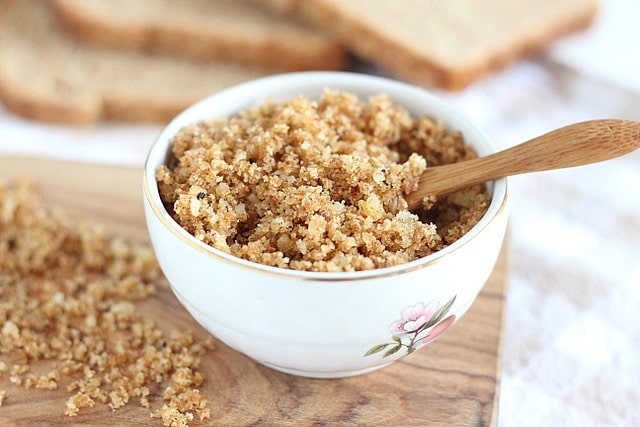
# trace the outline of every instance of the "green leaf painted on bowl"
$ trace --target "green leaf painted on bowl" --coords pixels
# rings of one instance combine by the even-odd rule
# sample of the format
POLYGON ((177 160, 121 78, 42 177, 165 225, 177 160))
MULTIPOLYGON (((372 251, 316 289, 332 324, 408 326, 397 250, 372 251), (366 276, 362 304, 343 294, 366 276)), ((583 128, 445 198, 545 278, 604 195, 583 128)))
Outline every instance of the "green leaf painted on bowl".
POLYGON ((441 321, 448 312, 453 304, 457 296, 455 296, 444 305, 439 308, 434 314, 430 320, 425 324, 425 329, 433 326, 441 321))
POLYGON ((400 344, 397 345, 392 347, 383 354, 383 357, 387 357, 396 353, 402 348, 402 345, 400 344))
POLYGON ((378 353, 385 349, 391 343, 387 343, 383 344, 379 344, 372 347, 365 353, 365 356, 370 356, 370 355, 378 353))

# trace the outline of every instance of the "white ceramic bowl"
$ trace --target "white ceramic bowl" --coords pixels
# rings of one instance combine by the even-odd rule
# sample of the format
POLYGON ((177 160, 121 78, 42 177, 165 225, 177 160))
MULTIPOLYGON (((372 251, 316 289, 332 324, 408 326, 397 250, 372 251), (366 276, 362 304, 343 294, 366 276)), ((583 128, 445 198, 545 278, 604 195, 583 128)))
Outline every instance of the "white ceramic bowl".
POLYGON ((163 207, 155 179, 155 171, 165 160, 173 137, 184 125, 215 117, 226 117, 271 97, 275 100, 288 100, 300 95, 317 100, 324 88, 351 92, 363 99, 382 92, 415 115, 429 114, 443 121, 448 128, 460 130, 479 155, 491 154, 495 149, 486 136, 461 114, 418 87, 387 79, 360 74, 336 72, 304 72, 278 75, 247 82, 216 93, 184 111, 166 127, 152 147, 145 166, 144 185, 144 203, 149 233, 159 262, 178 299, 201 325, 221 341, 261 363, 281 371, 298 375, 324 378, 349 376, 375 370, 410 353, 422 345, 433 340, 467 311, 493 269, 505 234, 508 202, 507 179, 490 182, 491 202, 487 213, 471 231, 444 250, 406 264, 369 271, 341 273, 302 272, 265 266, 237 258, 201 243, 177 224, 163 207))

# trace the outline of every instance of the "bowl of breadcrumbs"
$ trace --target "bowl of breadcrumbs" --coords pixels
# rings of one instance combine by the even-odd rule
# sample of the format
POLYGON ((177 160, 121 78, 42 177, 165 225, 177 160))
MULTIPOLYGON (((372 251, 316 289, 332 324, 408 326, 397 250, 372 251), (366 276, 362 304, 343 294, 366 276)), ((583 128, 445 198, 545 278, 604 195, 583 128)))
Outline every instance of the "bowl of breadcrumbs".
POLYGON ((409 212, 405 196, 416 189, 418 177, 428 167, 458 162, 493 153, 494 149, 486 135, 458 112, 419 87, 384 78, 343 72, 305 72, 277 75, 247 82, 217 93, 188 108, 165 128, 150 150, 145 167, 144 198, 146 217, 151 240, 161 267, 178 299, 202 326, 231 347, 274 369, 297 375, 326 378, 350 376, 378 369, 433 341, 465 314, 493 269, 501 247, 507 223, 508 190, 506 178, 474 186, 440 198, 426 197, 420 210, 409 212))

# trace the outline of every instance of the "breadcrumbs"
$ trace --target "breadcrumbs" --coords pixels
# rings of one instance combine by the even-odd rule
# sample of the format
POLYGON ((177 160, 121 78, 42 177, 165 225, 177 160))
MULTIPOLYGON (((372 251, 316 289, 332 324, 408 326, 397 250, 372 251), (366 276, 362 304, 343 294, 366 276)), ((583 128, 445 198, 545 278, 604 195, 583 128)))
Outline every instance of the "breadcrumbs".
MULTIPOLYGON (((184 420, 210 418, 207 400, 198 390, 205 378, 199 370, 201 356, 212 347, 212 340, 197 341, 191 332, 178 333, 168 336, 156 327, 154 321, 141 317, 135 303, 155 294, 154 281, 160 277, 160 271, 150 247, 107 236, 103 229, 98 226, 80 223, 66 212, 44 209, 33 186, 23 181, 10 187, 0 186, 0 321, 0 356, 11 357, 12 365, 0 360, 0 378, 6 374, 9 382, 17 386, 47 390, 66 389, 70 394, 65 408, 59 409, 69 416, 76 416, 85 408, 101 403, 114 410, 132 402, 150 410, 153 416, 171 410, 171 415, 162 416, 163 425, 185 425, 184 420), (155 411, 149 402, 150 390, 161 391, 164 386, 165 392, 155 411), (42 373, 30 372, 41 360, 54 368, 42 373)), ((5 398, 5 389, 0 394, 0 406, 5 398)))
POLYGON ((410 213, 404 196, 416 189, 418 178, 426 167, 457 162, 477 157, 475 153, 464 141, 461 132, 448 132, 443 124, 428 117, 415 118, 382 94, 363 102, 352 94, 326 90, 317 102, 301 97, 283 103, 267 102, 257 107, 245 110, 230 118, 191 124, 183 128, 172 142, 172 158, 155 173, 161 197, 176 221, 197 239, 220 250, 248 260, 277 267, 314 271, 354 271, 386 267, 411 261, 442 249, 469 231, 485 213, 488 205, 488 193, 482 184, 441 199, 425 198, 423 211, 417 214, 410 213))

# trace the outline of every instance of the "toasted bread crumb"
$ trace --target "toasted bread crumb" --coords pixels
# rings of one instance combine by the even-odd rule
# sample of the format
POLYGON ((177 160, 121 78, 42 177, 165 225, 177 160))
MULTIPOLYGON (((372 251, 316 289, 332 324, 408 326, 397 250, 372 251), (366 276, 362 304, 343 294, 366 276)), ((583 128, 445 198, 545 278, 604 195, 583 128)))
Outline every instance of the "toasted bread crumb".
MULTIPOLYGON (((163 399, 177 421, 209 418, 206 398, 198 391, 205 378, 199 370, 201 356, 214 345, 211 338, 199 342, 190 331, 167 335, 156 327, 154 320, 142 318, 135 304, 155 293, 154 282, 161 274, 150 247, 121 239, 108 237, 101 227, 79 222, 67 212, 45 209, 41 204, 35 188, 27 182, 20 182, 11 187, 0 186, 0 290, 0 319, 4 320, 0 333, 0 355, 6 355, 20 361, 9 366, 5 361, 0 361, 0 377, 6 372, 14 385, 45 390, 55 390, 62 386, 70 393, 64 413, 70 417, 79 415, 82 409, 102 403, 115 410, 133 401, 150 410, 149 391, 167 383, 163 399), (54 368, 42 374, 31 371, 38 361, 54 362, 54 368)), ((5 398, 4 389, 0 394, 0 406, 5 398)))
POLYGON ((443 124, 429 117, 416 118, 382 94, 363 102, 351 93, 326 90, 317 102, 301 97, 282 103, 268 102, 225 120, 213 120, 186 126, 174 138, 172 149, 173 159, 159 168, 156 175, 162 200, 171 207, 170 213, 187 231, 203 242, 238 257, 270 266, 311 271, 357 271, 398 265, 433 253, 456 241, 477 223, 487 210, 489 197, 484 185, 474 186, 461 193, 440 200, 430 197, 425 199, 426 211, 419 215, 408 212, 404 196, 415 189, 420 175, 426 167, 457 162, 476 157, 476 153, 464 141, 461 132, 447 130, 443 124))

